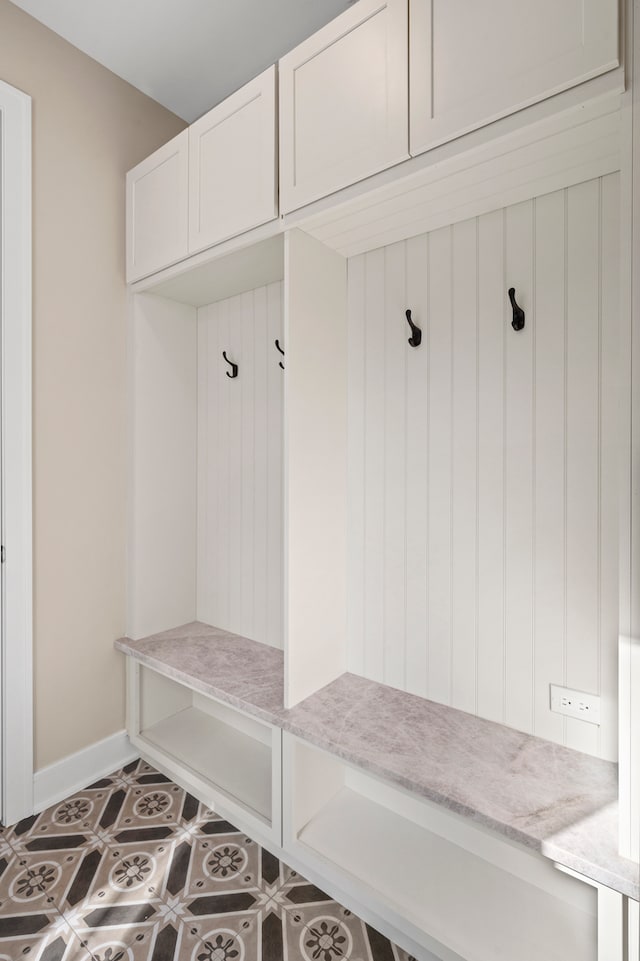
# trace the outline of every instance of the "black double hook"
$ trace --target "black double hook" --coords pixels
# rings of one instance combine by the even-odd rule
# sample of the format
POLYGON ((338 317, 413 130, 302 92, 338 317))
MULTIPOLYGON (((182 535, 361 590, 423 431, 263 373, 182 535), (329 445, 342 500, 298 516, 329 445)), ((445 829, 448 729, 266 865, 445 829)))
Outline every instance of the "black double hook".
POLYGON ((238 374, 238 365, 232 361, 227 357, 226 351, 222 351, 222 355, 224 359, 231 367, 231 374, 228 370, 225 375, 231 379, 237 378, 238 374))
POLYGON ((508 291, 508 295, 511 303, 513 314, 511 323, 514 330, 517 331, 521 331, 525 325, 525 312, 517 303, 515 299, 515 288, 511 287, 508 291))
MULTIPOLYGON (((276 347, 280 354, 284 357, 285 353, 284 349, 281 347, 278 339, 276 339, 274 343, 276 347)), ((281 360, 279 363, 279 367, 283 370, 284 370, 284 365, 281 360)))
POLYGON ((411 316, 412 312, 411 309, 406 309, 406 319, 411 329, 412 335, 408 340, 409 346, 416 347, 420 346, 422 338, 422 331, 413 321, 411 316))

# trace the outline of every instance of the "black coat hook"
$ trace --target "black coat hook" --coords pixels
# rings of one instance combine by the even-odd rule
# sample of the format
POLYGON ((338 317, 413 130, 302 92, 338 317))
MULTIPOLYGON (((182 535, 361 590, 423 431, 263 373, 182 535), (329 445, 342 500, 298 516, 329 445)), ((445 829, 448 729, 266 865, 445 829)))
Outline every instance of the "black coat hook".
POLYGON ((409 346, 416 347, 420 346, 422 337, 422 331, 412 320, 412 313, 411 309, 406 309, 406 319, 411 329, 412 335, 408 340, 409 346))
POLYGON ((227 356, 226 351, 223 351, 222 355, 225 360, 231 367, 231 374, 227 370, 226 375, 231 379, 235 379, 238 375, 238 365, 230 360, 227 356))
MULTIPOLYGON (((274 343, 277 349, 283 357, 285 353, 284 349, 280 346, 279 341, 277 338, 274 343)), ((284 370, 284 365, 280 360, 279 365, 282 370, 284 370)))
POLYGON ((508 291, 508 294, 511 304, 513 312, 512 326, 515 331, 519 331, 523 329, 525 325, 525 312, 517 303, 515 299, 515 288, 511 287, 508 291))

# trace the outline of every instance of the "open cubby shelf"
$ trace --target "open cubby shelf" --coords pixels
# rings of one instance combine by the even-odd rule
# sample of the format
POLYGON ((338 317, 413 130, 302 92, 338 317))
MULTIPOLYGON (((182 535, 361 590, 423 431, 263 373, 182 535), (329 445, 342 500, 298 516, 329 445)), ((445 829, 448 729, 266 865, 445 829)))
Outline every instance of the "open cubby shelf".
POLYGON ((280 730, 219 699, 203 693, 162 672, 129 658, 128 662, 130 711, 130 738, 139 751, 184 784, 205 803, 224 812, 236 823, 243 823, 260 840, 281 844, 280 798, 281 734, 280 730))
POLYGON ((271 751, 269 746, 223 722, 195 708, 188 708, 158 722, 140 732, 140 737, 213 784, 221 791, 248 808, 269 823, 271 818, 271 751))
POLYGON ((369 889, 371 896, 407 918, 410 923, 429 934, 436 949, 443 947, 470 961, 526 961, 554 961, 595 959, 595 893, 590 894, 591 912, 562 900, 555 895, 511 874, 355 791, 344 787, 298 832, 299 843, 313 855, 319 856, 369 889))

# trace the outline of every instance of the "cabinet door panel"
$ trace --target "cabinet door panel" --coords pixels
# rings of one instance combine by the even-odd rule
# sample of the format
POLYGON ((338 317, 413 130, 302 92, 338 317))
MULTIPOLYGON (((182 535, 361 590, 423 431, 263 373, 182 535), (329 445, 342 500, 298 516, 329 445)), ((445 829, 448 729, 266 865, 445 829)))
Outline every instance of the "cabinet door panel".
POLYGON ((134 168, 127 175, 127 282, 135 281, 185 257, 188 251, 188 130, 184 131, 160 148, 134 168))
POLYGON ((276 174, 276 70, 275 65, 246 85, 191 126, 189 131, 190 183, 189 248, 191 252, 202 249, 277 217, 276 174))
POLYGON ((344 187, 408 157, 408 92, 407 9, 406 0, 361 0, 356 6, 319 31, 280 61, 281 204, 284 213, 344 187))
POLYGON ((618 43, 618 0, 485 0, 480 4, 467 0, 410 0, 410 42, 411 154, 415 155, 435 145, 614 68, 619 64, 618 43))

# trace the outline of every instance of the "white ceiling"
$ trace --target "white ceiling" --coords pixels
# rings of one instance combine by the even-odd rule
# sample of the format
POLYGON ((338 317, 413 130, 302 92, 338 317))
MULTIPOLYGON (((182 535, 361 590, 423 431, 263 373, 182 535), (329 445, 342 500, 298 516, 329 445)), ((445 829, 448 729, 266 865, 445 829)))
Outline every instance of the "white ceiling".
POLYGON ((344 10, 352 0, 12 0, 15 4, 106 67, 190 123, 270 65, 286 52, 344 10))

